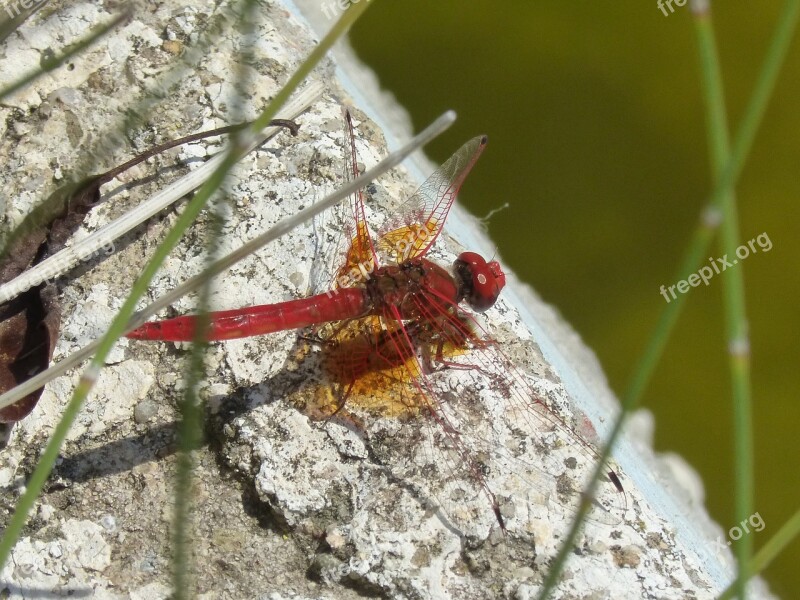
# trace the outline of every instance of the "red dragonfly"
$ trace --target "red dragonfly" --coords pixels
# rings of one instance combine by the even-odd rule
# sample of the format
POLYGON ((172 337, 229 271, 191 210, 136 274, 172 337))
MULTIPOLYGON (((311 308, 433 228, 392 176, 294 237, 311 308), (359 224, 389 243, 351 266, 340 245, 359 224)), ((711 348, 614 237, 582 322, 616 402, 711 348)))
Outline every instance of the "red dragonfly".
MULTIPOLYGON (((454 392, 436 378, 440 372, 469 372, 484 380, 462 394, 479 396, 482 388, 495 390, 505 401, 503 418, 514 429, 542 432, 543 427, 555 445, 569 445, 584 458, 596 456, 590 445, 550 409, 485 331, 473 314, 493 308, 507 280, 499 264, 472 252, 461 252, 449 271, 425 257, 440 234, 462 184, 488 143, 485 135, 468 141, 430 176, 374 237, 370 233, 362 191, 353 196, 344 260, 329 291, 302 299, 210 313, 207 340, 226 340, 314 326, 325 357, 323 362, 328 380, 339 386, 332 407, 321 411, 330 418, 352 404, 409 421, 424 422, 432 435, 423 445, 446 482, 440 490, 427 486, 448 519, 459 526, 482 518, 487 512, 505 532, 504 510, 488 476, 490 456, 512 465, 516 476, 575 509, 580 494, 560 479, 566 467, 556 459, 534 457, 531 441, 518 442, 511 451, 484 414, 482 426, 470 426, 469 409, 455 408, 454 392), (466 474, 467 483, 455 484, 456 473, 466 474)), ((127 335, 140 340, 192 341, 198 317, 190 315, 145 324, 127 335)), ((345 134, 348 178, 358 175, 352 120, 347 112, 345 134)), ((603 502, 617 505, 618 492, 603 502)))

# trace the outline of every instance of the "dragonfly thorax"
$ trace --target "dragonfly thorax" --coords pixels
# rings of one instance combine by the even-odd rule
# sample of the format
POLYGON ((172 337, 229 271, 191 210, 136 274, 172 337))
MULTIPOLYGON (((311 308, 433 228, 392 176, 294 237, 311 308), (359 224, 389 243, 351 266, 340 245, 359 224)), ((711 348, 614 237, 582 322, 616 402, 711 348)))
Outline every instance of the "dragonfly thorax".
POLYGON ((377 269, 372 277, 367 283, 367 294, 373 311, 383 313, 388 308, 392 311, 398 309, 400 318, 404 320, 424 318, 437 310, 433 306, 454 306, 464 297, 461 288, 456 279, 444 268, 424 258, 416 258, 407 260, 397 265, 388 265, 377 269))

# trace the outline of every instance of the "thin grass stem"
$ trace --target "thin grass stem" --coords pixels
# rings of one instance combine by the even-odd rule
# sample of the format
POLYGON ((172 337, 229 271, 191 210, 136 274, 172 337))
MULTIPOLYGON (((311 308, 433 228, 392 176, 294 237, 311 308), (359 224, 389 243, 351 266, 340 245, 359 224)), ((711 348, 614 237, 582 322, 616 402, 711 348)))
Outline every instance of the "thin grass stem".
MULTIPOLYGON (((725 162, 694 235, 681 264, 678 279, 682 279, 697 269, 710 244, 713 231, 717 224, 713 217, 722 205, 723 197, 729 193, 739 176, 750 150, 793 36, 800 10, 800 0, 787 0, 780 16, 763 64, 729 157, 725 162)), ((591 506, 590 500, 594 495, 599 480, 606 468, 605 464, 620 433, 627 415, 635 409, 662 353, 683 303, 681 295, 669 303, 662 313, 656 328, 634 372, 630 384, 622 398, 621 409, 607 441, 601 450, 599 459, 585 491, 585 497, 550 569, 537 598, 541 600, 547 598, 556 586, 591 506)))
MULTIPOLYGON (((734 185, 740 174, 769 101, 794 33, 800 11, 800 0, 787 0, 782 11, 755 86, 733 143, 730 155, 723 168, 718 182, 700 214, 697 226, 677 271, 674 281, 684 279, 699 268, 708 252, 713 235, 720 223, 720 208, 722 194, 734 185)), ((634 369, 623 398, 631 398, 634 406, 638 404, 653 374, 685 302, 684 296, 680 295, 664 308, 643 352, 634 369)))
MULTIPOLYGON (((754 486, 752 411, 752 394, 750 380, 749 340, 746 328, 746 312, 744 296, 743 269, 732 269, 728 276, 722 278, 723 292, 723 304, 730 356, 730 369, 733 394, 735 479, 735 520, 739 522, 748 518, 753 512, 754 486)), ((707 132, 713 176, 717 181, 730 155, 730 147, 720 63, 716 45, 710 9, 706 6, 703 10, 693 10, 695 30, 698 44, 706 113, 707 132)), ((729 188, 721 197, 722 224, 720 245, 723 256, 735 254, 739 239, 738 212, 733 188, 729 188)), ((745 598, 744 585, 748 578, 747 569, 752 553, 752 536, 743 536, 735 545, 738 564, 737 592, 741 598, 745 598)))
MULTIPOLYGON (((189 540, 190 520, 193 504, 191 491, 193 483, 194 453, 201 447, 203 436, 203 404, 199 394, 200 385, 205 376, 204 356, 207 347, 206 336, 210 321, 208 310, 211 288, 209 280, 199 287, 198 302, 199 313, 189 355, 185 378, 185 390, 180 405, 181 419, 177 432, 178 450, 176 464, 173 531, 173 555, 172 566, 173 596, 175 600, 182 600, 192 597, 190 577, 192 573, 189 540)), ((223 220, 218 214, 213 214, 206 249, 207 255, 212 258, 219 249, 223 220)))
MULTIPOLYGON (((173 595, 175 600, 186 600, 193 597, 191 577, 193 573, 189 535, 193 502, 191 491, 193 483, 194 454, 202 442, 203 405, 199 392, 201 382, 205 379, 204 355, 208 345, 206 334, 210 321, 208 313, 212 280, 208 280, 199 285, 197 326, 194 332, 185 377, 184 395, 180 404, 181 420, 177 431, 178 449, 176 464, 174 507, 172 569, 173 595)), ((217 208, 220 201, 213 205, 211 213, 211 224, 206 242, 206 255, 210 262, 218 254, 224 219, 217 208)), ((242 39, 253 39, 257 3, 253 0, 245 0, 243 18, 239 21, 242 39)), ((248 72, 241 66, 252 63, 252 54, 244 49, 238 63, 236 78, 240 84, 245 82, 248 72)), ((233 132, 232 145, 239 145, 238 132, 233 132)), ((239 101, 232 103, 235 108, 241 108, 239 101)))

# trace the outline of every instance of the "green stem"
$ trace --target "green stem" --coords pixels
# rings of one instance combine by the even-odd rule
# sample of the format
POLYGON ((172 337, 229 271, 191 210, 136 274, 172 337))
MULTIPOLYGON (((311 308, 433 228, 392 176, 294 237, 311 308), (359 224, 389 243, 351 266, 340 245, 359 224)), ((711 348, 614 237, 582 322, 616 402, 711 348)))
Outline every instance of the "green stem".
MULTIPOLYGON (((192 566, 190 552, 189 533, 193 503, 191 492, 194 466, 193 454, 202 444, 202 430, 203 404, 199 394, 200 384, 205 375, 204 354, 208 345, 206 335, 210 321, 208 313, 211 285, 210 278, 199 285, 197 326, 194 333, 185 378, 185 391, 180 405, 181 419, 178 429, 178 452, 176 464, 173 534, 173 548, 172 575, 174 600, 185 600, 194 596, 191 585, 192 566)), ((209 234, 206 244, 206 253, 210 263, 217 254, 224 220, 217 210, 212 210, 209 234)), ((254 39, 255 10, 258 4, 253 0, 246 0, 243 13, 244 17, 240 21, 242 39, 254 39)), ((240 58, 236 78, 240 84, 245 81, 246 75, 243 64, 252 64, 252 55, 246 49, 240 58)), ((232 138, 233 147, 240 142, 237 131, 232 138)))
MULTIPOLYGON (((754 490, 752 407, 750 376, 749 340, 746 328, 743 269, 733 269, 722 279, 723 293, 723 304, 730 357, 730 370, 733 395, 735 476, 735 522, 745 522, 753 512, 754 490)), ((717 182, 730 153, 730 148, 721 72, 710 11, 695 12, 694 24, 699 48, 703 88, 705 96, 707 131, 714 178, 717 182)), ((738 213, 734 191, 730 188, 721 198, 722 225, 720 246, 723 256, 734 256, 739 238, 738 213)), ((735 545, 738 563, 737 592, 741 599, 745 598, 744 585, 748 578, 747 569, 752 553, 752 536, 743 536, 735 545)))
MULTIPOLYGON (((199 287, 198 304, 198 314, 185 379, 185 392, 180 406, 181 420, 178 429, 178 451, 176 468, 173 535, 173 600, 183 600, 193 596, 189 593, 191 569, 188 535, 192 506, 193 454, 202 445, 203 417, 203 404, 199 395, 199 387, 205 373, 204 354, 207 347, 206 334, 210 322, 208 312, 210 293, 210 279, 199 287)), ((216 214, 213 219, 206 250, 209 257, 213 257, 218 251, 223 220, 216 214)))
MULTIPOLYGON (((706 255, 716 223, 714 216, 722 205, 724 196, 729 193, 739 176, 762 118, 790 44, 800 11, 800 0, 787 0, 780 17, 764 62, 728 159, 720 170, 720 174, 680 268, 677 279, 682 279, 699 268, 702 256, 706 255)), ((628 413, 635 409, 665 346, 670 333, 676 321, 683 302, 683 296, 678 296, 663 311, 653 335, 635 370, 631 382, 622 399, 621 410, 615 422, 609 437, 601 452, 585 494, 586 498, 593 498, 599 480, 606 469, 606 464, 628 413)), ((581 506, 553 562, 537 598, 543 600, 554 590, 590 508, 590 504, 587 499, 581 506)), ((738 370, 735 376, 739 378, 738 370)))
MULTIPOLYGON (((765 111, 794 32, 800 7, 800 0, 787 0, 776 27, 774 35, 733 145, 730 156, 725 165, 716 186, 700 216, 695 232, 673 280, 678 281, 697 271, 708 252, 713 234, 719 224, 722 195, 735 184, 740 174, 765 111)), ((637 405, 658 363, 685 301, 685 296, 680 295, 666 305, 636 367, 623 397, 631 399, 637 405)))

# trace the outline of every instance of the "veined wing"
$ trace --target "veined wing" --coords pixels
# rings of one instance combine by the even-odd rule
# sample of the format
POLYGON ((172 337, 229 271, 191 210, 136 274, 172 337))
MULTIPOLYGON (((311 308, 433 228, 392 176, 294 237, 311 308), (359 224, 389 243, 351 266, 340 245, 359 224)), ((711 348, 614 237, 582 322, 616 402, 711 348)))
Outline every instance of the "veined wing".
POLYGON ((378 245, 380 250, 399 262, 426 254, 441 232, 448 214, 464 181, 488 142, 487 136, 478 136, 465 143, 459 150, 429 176, 416 192, 398 208, 395 216, 387 221, 380 231, 378 245))
MULTIPOLYGON (((363 190, 359 189, 351 196, 350 203, 351 216, 347 220, 345 227, 345 234, 348 246, 344 254, 344 261, 337 271, 335 283, 337 287, 350 287, 367 278, 369 274, 378 266, 378 258, 368 226, 365 208, 363 190)), ((345 182, 348 183, 359 176, 358 157, 355 142, 355 135, 353 122, 350 110, 344 109, 344 136, 345 182)))
MULTIPOLYGON (((533 517, 522 513, 533 505, 550 514, 561 514, 567 523, 583 501, 582 488, 597 460, 597 454, 591 444, 578 432, 579 426, 568 423, 554 406, 559 391, 557 386, 544 380, 546 392, 537 391, 472 316, 441 299, 439 303, 429 300, 427 318, 421 322, 417 345, 424 377, 419 378, 418 393, 430 398, 423 402, 437 413, 428 423, 434 427, 426 444, 433 459, 421 472, 429 474, 439 465, 456 465, 454 474, 441 473, 429 489, 453 522, 464 532, 475 532, 495 524, 533 517)), ((615 481, 603 483, 593 502, 589 520, 612 525, 623 520, 626 498, 615 481)))
MULTIPOLYGON (((494 528, 525 529, 533 519, 546 520, 560 514, 565 527, 582 501, 581 488, 597 457, 590 443, 576 432, 500 351, 471 316, 432 293, 426 298, 416 300, 421 318, 403 323, 395 308, 388 307, 381 316, 354 321, 338 331, 330 348, 326 349, 329 378, 339 382, 340 394, 323 414, 353 415, 369 432, 372 455, 441 513, 445 521, 467 536, 484 537, 494 528)), ((610 483, 604 483, 590 514, 591 521, 615 525, 623 519, 625 497, 610 483)))

